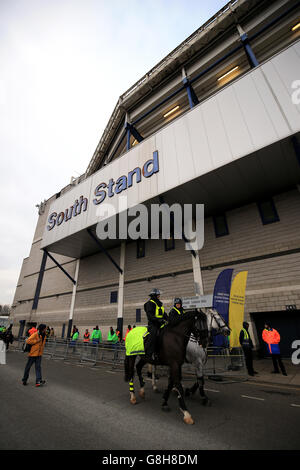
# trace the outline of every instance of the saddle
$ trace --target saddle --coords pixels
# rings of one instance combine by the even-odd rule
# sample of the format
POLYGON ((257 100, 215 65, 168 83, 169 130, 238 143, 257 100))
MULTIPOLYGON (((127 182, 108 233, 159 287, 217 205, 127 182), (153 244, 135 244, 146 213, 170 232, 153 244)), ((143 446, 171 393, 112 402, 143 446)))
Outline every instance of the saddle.
POLYGON ((156 342, 155 343, 155 346, 154 351, 155 355, 157 355, 159 351, 159 349, 160 339, 163 334, 165 325, 167 324, 163 323, 160 327, 155 338, 151 338, 151 334, 148 330, 148 327, 146 333, 143 335, 144 345, 145 354, 147 357, 151 355, 146 352, 148 351, 152 341, 156 342))

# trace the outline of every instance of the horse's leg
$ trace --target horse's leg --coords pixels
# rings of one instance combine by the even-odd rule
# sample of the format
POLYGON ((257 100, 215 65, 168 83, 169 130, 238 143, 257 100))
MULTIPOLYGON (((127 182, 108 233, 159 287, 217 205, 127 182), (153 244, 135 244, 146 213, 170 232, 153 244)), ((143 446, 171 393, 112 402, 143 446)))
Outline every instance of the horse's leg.
POLYGON ((129 381, 130 401, 131 404, 136 404, 137 402, 134 391, 134 381, 133 383, 134 375, 134 366, 136 358, 136 356, 126 356, 125 359, 124 363, 125 369, 125 381, 129 381))
POLYGON ((185 389, 185 396, 187 397, 191 395, 194 395, 197 390, 199 386, 198 379, 193 385, 192 387, 188 388, 185 389))
POLYGON ((173 387, 173 383, 170 374, 168 382, 168 386, 166 390, 164 392, 163 397, 162 410, 165 411, 169 411, 170 409, 168 405, 168 401, 171 391, 173 387))
POLYGON ((136 367, 136 369, 138 376, 140 384, 140 387, 139 396, 144 399, 145 397, 145 392, 144 388, 145 384, 144 379, 143 381, 142 370, 143 368, 146 363, 143 358, 140 358, 140 359, 136 367))
POLYGON ((211 406, 211 402, 205 393, 204 388, 204 377, 202 374, 202 377, 197 377, 197 380, 199 384, 199 388, 200 396, 202 399, 202 404, 205 405, 211 406))
POLYGON ((202 353, 198 360, 197 365, 197 370, 196 368, 197 374, 197 381, 199 385, 200 398, 201 396, 202 400, 202 404, 205 405, 211 406, 211 402, 205 393, 204 388, 204 378, 203 371, 205 363, 206 363, 207 357, 205 350, 202 350, 202 353))
POLYGON ((187 409, 184 399, 184 392, 183 388, 181 384, 181 366, 176 363, 171 366, 171 379, 174 385, 174 387, 177 392, 178 396, 179 406, 184 416, 184 422, 187 424, 194 424, 194 420, 193 420, 191 415, 187 409))
MULTIPOLYGON (((197 376, 197 372, 198 372, 197 368, 199 360, 198 361, 199 347, 196 343, 190 342, 189 341, 187 348, 186 355, 186 359, 188 363, 195 365, 195 359, 196 361, 196 378, 197 376)), ((196 381, 191 388, 186 388, 185 391, 185 396, 187 397, 191 395, 191 394, 194 395, 197 390, 199 386, 197 379, 196 381)))
POLYGON ((156 367, 154 364, 152 367, 152 388, 154 392, 158 392, 158 389, 156 385, 156 367))

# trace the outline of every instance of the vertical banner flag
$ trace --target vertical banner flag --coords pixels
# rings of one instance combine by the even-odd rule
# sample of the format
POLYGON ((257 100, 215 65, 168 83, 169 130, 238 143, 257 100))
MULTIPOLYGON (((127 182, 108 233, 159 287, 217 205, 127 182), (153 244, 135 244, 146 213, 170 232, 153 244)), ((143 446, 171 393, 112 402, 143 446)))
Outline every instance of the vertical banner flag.
POLYGON ((229 327, 231 328, 230 341, 230 347, 240 347, 239 338, 240 331, 242 328, 242 324, 244 320, 244 316, 245 296, 246 286, 248 271, 244 271, 237 274, 234 279, 232 283, 230 294, 229 311, 229 327))
MULTIPOLYGON (((213 296, 213 303, 212 307, 222 316, 228 325, 229 300, 230 294, 231 281, 232 277, 233 269, 224 269, 219 275, 215 283, 214 291, 213 296)), ((225 337, 220 334, 213 337, 213 345, 223 347, 227 345, 224 341, 225 337)))

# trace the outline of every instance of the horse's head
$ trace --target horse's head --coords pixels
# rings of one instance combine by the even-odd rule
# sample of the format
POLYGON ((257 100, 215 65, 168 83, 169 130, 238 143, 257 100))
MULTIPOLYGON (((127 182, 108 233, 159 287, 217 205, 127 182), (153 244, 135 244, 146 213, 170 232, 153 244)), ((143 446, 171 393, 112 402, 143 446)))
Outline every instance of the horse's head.
POLYGON ((225 336, 229 336, 230 334, 230 329, 229 327, 221 315, 214 309, 207 308, 205 313, 207 317, 208 329, 210 333, 212 329, 216 330, 216 334, 222 334, 225 336))

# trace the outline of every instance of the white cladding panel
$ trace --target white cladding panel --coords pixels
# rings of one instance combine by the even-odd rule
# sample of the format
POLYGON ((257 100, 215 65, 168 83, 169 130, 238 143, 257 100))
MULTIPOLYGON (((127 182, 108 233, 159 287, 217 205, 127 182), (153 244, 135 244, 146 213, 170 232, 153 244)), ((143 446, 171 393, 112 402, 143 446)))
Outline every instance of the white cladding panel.
POLYGON ((108 183, 110 178, 117 179, 138 167, 142 169, 146 161, 153 158, 153 152, 158 151, 159 171, 146 179, 143 175, 141 182, 136 183, 136 175, 132 187, 103 201, 112 204, 118 213, 120 196, 127 196, 128 207, 132 207, 187 182, 284 138, 300 130, 300 105, 292 104, 292 82, 299 78, 300 62, 300 50, 298 42, 262 65, 251 71, 207 100, 175 120, 116 160, 99 171, 52 203, 49 214, 63 212, 74 204, 74 201, 82 196, 88 198, 88 209, 70 220, 48 231, 46 223, 42 244, 42 248, 97 223, 97 205, 93 204, 95 188, 102 182, 108 183))

